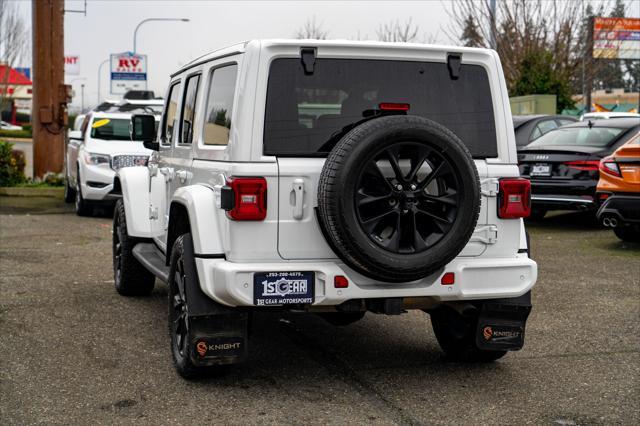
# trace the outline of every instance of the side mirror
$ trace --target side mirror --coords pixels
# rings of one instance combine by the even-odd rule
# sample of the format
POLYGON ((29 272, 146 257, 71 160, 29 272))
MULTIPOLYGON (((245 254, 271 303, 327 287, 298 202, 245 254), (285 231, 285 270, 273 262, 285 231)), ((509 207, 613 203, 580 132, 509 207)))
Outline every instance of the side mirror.
POLYGON ((143 114, 134 114, 131 118, 130 135, 132 141, 142 141, 145 148, 157 151, 159 150, 159 144, 155 139, 156 135, 155 124, 155 119, 153 115, 143 114))
POLYGON ((82 140, 82 132, 78 130, 73 130, 69 131, 69 139, 82 140))

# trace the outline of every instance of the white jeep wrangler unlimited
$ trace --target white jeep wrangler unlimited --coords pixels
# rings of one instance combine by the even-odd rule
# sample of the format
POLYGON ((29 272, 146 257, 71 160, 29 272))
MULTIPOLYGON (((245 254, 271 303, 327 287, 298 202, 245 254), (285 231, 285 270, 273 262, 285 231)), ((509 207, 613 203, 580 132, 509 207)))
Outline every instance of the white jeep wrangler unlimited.
POLYGON ((168 283, 171 348, 178 373, 191 378, 221 365, 240 362, 246 357, 248 318, 252 311, 286 309, 317 313, 335 325, 344 325, 362 318, 366 311, 394 316, 415 308, 430 313, 435 334, 446 355, 460 361, 491 361, 523 346, 526 319, 531 309, 530 291, 537 278, 537 264, 530 259, 523 219, 530 211, 530 182, 520 178, 507 91, 498 56, 491 50, 423 45, 341 41, 262 40, 243 43, 198 58, 171 76, 162 121, 155 141, 152 116, 133 115, 131 135, 154 151, 147 167, 120 168, 117 177, 123 196, 114 211, 113 256, 116 290, 123 295, 149 294, 156 278, 168 283))

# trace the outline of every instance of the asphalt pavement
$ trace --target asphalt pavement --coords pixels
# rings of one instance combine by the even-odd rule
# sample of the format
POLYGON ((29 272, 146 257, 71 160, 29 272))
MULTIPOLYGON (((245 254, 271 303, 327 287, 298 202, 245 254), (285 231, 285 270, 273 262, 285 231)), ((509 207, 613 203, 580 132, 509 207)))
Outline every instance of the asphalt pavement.
POLYGON ((111 220, 108 212, 97 218, 79 218, 57 199, 0 198, 0 424, 367 424, 640 424, 640 245, 623 244, 609 231, 596 228, 585 215, 560 214, 529 226, 534 257, 539 263, 539 280, 533 292, 534 307, 528 323, 525 348, 491 364, 473 365, 447 362, 439 349, 426 314, 415 312, 396 317, 367 314, 362 321, 346 327, 335 327, 310 314, 262 314, 254 316, 248 362, 221 376, 193 382, 184 381, 175 373, 171 362, 166 317, 166 287, 158 281, 151 297, 123 298, 114 291, 111 264, 111 220))

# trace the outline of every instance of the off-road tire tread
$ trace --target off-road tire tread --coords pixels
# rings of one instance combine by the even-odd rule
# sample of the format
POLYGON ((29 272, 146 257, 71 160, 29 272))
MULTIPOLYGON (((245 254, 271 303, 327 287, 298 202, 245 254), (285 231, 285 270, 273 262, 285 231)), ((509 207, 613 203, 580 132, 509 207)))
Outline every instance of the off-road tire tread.
MULTIPOLYGON (((124 296, 145 296, 150 294, 154 288, 155 280, 155 276, 144 267, 133 255, 132 251, 139 240, 128 235, 127 230, 126 218, 123 200, 119 199, 116 204, 114 211, 114 223, 113 232, 116 233, 116 226, 122 226, 121 249, 121 257, 123 261, 120 281, 119 286, 114 277, 114 284, 118 293, 124 296)), ((114 266, 114 275, 115 273, 115 264, 114 266)))
POLYGON ((613 229, 615 235, 621 240, 625 242, 640 242, 640 230, 634 229, 631 227, 617 227, 613 229))
POLYGON ((319 179, 318 188, 318 205, 320 226, 324 227, 323 233, 329 239, 328 244, 344 262, 365 275, 392 282, 411 281, 425 277, 441 268, 455 258, 465 246, 473 233, 479 216, 481 206, 479 188, 479 178, 476 166, 473 167, 474 179, 478 189, 478 200, 472 213, 459 212, 462 220, 467 221, 461 225, 468 226, 468 232, 460 237, 454 250, 442 250, 431 264, 415 270, 394 271, 390 273, 390 266, 373 257, 367 257, 364 264, 360 259, 365 257, 364 252, 357 241, 347 241, 337 225, 337 195, 341 190, 341 186, 336 181, 336 177, 354 148, 366 134, 387 128, 392 120, 404 119, 402 122, 408 125, 428 123, 435 136, 455 141, 450 148, 463 151, 468 157, 472 158, 468 150, 453 132, 447 128, 431 120, 415 116, 395 116, 379 118, 366 122, 350 131, 340 140, 329 154, 319 179))
POLYGON ((172 303, 171 299, 173 282, 175 276, 177 261, 180 256, 183 256, 183 263, 193 262, 195 266, 195 259, 191 259, 187 258, 184 248, 185 244, 193 245, 190 232, 177 237, 173 245, 170 258, 170 264, 169 279, 167 284, 169 288, 167 299, 168 310, 167 313, 167 322, 170 339, 170 349, 174 366, 179 375, 183 378, 189 380, 200 379, 213 376, 219 376, 229 371, 229 365, 195 366, 187 354, 184 358, 175 352, 173 344, 173 330, 171 326, 171 320, 172 303))

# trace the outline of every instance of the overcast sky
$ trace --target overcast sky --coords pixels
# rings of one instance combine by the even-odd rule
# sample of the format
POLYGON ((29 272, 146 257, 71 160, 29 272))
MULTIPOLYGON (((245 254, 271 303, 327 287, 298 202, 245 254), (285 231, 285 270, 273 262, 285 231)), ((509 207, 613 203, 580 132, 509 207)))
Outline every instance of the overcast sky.
MULTIPOLYGON (((80 105, 80 85, 85 83, 85 105, 97 103, 98 65, 112 53, 133 50, 133 30, 141 20, 151 17, 189 18, 190 22, 151 22, 143 24, 138 32, 137 51, 148 55, 148 88, 163 96, 169 74, 192 59, 215 49, 246 40, 258 38, 291 38, 307 19, 313 17, 329 33, 328 38, 353 39, 375 38, 378 24, 398 19, 403 22, 411 18, 420 28, 420 38, 436 37, 440 42, 448 40, 439 28, 447 17, 444 5, 439 1, 355 1, 349 2, 309 1, 88 1, 87 14, 65 13, 65 54, 80 56, 80 76, 67 76, 66 83, 78 78, 87 78, 72 82, 76 95, 72 103, 75 107, 80 105)), ((101 98, 109 92, 108 64, 102 67, 101 98)), ((65 9, 83 9, 84 5, 82 0, 66 0, 65 9)), ((31 2, 23 2, 21 7, 30 25, 31 2)))
MULTIPOLYGON (((374 39, 379 24, 396 20, 403 22, 410 19, 421 28, 419 38, 451 43, 443 29, 448 21, 446 1, 279 1, 104 1, 88 0, 86 17, 80 13, 65 13, 65 54, 80 56, 80 76, 67 76, 66 83, 82 78, 73 82, 76 96, 71 104, 80 106, 80 85, 85 83, 85 106, 97 103, 98 65, 113 53, 133 50, 133 31, 139 22, 150 17, 189 18, 190 22, 148 22, 139 28, 137 52, 148 55, 148 88, 163 96, 169 74, 192 59, 215 49, 246 40, 258 38, 291 38, 308 18, 314 17, 328 33, 328 38, 351 39, 374 39)), ((107 63, 102 69, 101 88, 102 99, 109 94, 109 68, 107 63)), ((30 28, 31 20, 31 1, 23 1, 18 3, 30 28)), ((75 10, 84 9, 83 0, 66 0, 65 8, 75 10)), ((626 4, 638 10, 639 1, 630 0, 626 4)), ((640 11, 630 13, 638 17, 640 11)))

